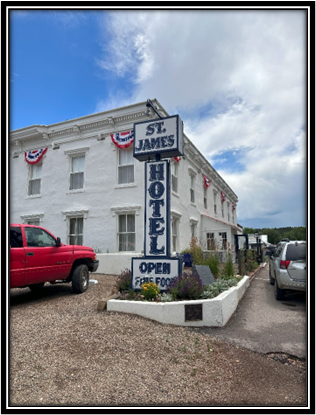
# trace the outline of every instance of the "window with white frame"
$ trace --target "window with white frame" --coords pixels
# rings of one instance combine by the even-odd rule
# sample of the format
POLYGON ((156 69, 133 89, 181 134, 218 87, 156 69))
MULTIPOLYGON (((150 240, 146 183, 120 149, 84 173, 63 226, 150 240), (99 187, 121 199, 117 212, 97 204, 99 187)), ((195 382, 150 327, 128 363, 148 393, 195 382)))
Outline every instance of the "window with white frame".
POLYGON ((71 157, 71 160, 70 182, 69 190, 74 190, 83 189, 84 185, 84 181, 85 159, 85 155, 75 155, 71 157))
POLYGON ((225 202, 221 201, 221 206, 222 218, 224 218, 224 203, 225 202))
POLYGON ((211 233, 207 233, 207 249, 210 250, 215 250, 215 243, 214 232, 209 232, 211 233))
POLYGON ((172 218, 172 250, 173 252, 177 252, 177 248, 178 230, 178 219, 176 218, 172 218))
POLYGON ((29 178, 28 189, 28 194, 29 196, 40 195, 41 193, 41 187, 42 167, 42 163, 41 161, 35 164, 31 165, 30 166, 29 178))
POLYGON ((196 238, 197 236, 197 222, 198 224, 197 220, 194 219, 190 219, 191 236, 191 238, 196 238))
POLYGON ((194 175, 190 175, 190 199, 191 203, 195 204, 195 177, 194 175))
POLYGON ((225 232, 220 232, 219 235, 220 240, 221 244, 220 249, 226 250, 227 248, 227 233, 225 232))
POLYGON ((118 149, 118 184, 123 184, 134 183, 134 166, 133 147, 131 146, 125 149, 118 149))
POLYGON ((213 192, 214 198, 214 214, 217 215, 217 192, 215 191, 213 192))
POLYGON ((135 213, 131 213, 127 214, 118 214, 118 238, 119 252, 128 251, 135 251, 136 247, 136 243, 135 220, 135 213))
POLYGON ((172 163, 171 161, 171 186, 173 192, 178 193, 178 163, 177 161, 173 161, 172 163))
POLYGON ((171 242, 172 246, 172 252, 177 252, 178 248, 179 248, 178 244, 179 238, 179 229, 181 214, 177 213, 179 212, 171 211, 171 232, 172 238, 171 242))
POLYGON ((229 223, 230 221, 230 204, 228 201, 227 206, 227 217, 229 223))
POLYGON ((233 207, 232 208, 232 223, 235 223, 235 211, 233 207))
POLYGON ((83 216, 77 216, 75 217, 69 217, 68 220, 68 244, 71 245, 83 245, 83 220, 84 220, 83 216))
POLYGON ((208 188, 204 186, 204 208, 207 209, 207 194, 208 194, 207 190, 208 188))

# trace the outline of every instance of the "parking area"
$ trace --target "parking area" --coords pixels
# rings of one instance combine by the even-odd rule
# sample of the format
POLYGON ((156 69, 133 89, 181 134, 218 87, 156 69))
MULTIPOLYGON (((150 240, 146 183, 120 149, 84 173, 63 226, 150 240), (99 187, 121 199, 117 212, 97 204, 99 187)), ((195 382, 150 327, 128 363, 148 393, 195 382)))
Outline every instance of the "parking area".
MULTIPOLYGON (((230 343, 231 339, 227 333, 233 333, 231 324, 234 320, 240 328, 240 323, 233 317, 227 326, 226 341, 181 327, 160 323, 134 315, 109 311, 97 312, 98 301, 113 289, 116 277, 99 274, 92 274, 98 283, 92 284, 84 294, 77 295, 72 292, 71 285, 59 284, 45 286, 41 295, 31 292, 28 288, 10 290, 10 402, 12 406, 52 406, 173 405, 203 405, 208 406, 243 405, 306 405, 306 378, 305 363, 292 359, 283 364, 270 356, 254 352, 230 343)), ((250 299, 246 297, 244 303, 248 302, 251 310, 254 299, 252 290, 265 283, 260 272, 250 287, 250 299)), ((240 335, 245 336, 247 328, 249 343, 255 333, 254 322, 247 317, 240 335)), ((226 332, 219 330, 212 333, 217 337, 226 332)), ((258 331, 263 329, 263 324, 259 321, 258 331)), ((294 308, 283 305, 286 310, 294 308)))
POLYGON ((306 296, 304 292, 287 292, 283 301, 277 301, 274 297, 274 291, 273 286, 269 282, 268 264, 258 272, 253 278, 247 291, 239 304, 235 313, 225 327, 221 328, 215 328, 195 329, 197 330, 223 340, 228 341, 256 352, 267 354, 286 354, 297 357, 301 359, 306 359, 306 296))

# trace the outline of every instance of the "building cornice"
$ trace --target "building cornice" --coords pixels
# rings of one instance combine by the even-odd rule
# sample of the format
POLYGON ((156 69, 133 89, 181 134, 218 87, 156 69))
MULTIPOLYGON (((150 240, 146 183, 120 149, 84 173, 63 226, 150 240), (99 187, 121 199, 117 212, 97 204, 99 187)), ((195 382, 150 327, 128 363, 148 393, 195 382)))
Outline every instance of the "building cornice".
MULTIPOLYGON (((146 102, 130 105, 129 106, 74 119, 50 125, 35 125, 10 132, 10 139, 11 151, 15 156, 19 153, 43 147, 49 147, 58 148, 61 144, 73 141, 90 138, 100 140, 104 140, 106 137, 115 132, 122 132, 132 128, 135 122, 146 119, 157 118, 157 116, 150 108, 146 107, 146 102), (130 113, 125 113, 127 109, 130 113)), ((155 98, 153 101, 158 112, 163 116, 168 116, 168 114, 158 102, 155 98)))

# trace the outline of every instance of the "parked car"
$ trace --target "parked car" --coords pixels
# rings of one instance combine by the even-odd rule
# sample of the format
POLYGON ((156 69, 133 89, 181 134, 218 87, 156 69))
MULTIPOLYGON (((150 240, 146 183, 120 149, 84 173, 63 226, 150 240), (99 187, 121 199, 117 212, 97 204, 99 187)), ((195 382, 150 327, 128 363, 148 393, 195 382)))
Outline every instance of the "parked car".
POLYGON ((275 253, 270 257, 269 264, 269 278, 270 284, 274 285, 275 298, 278 300, 282 300, 284 298, 285 290, 306 291, 306 241, 296 241, 282 240, 277 246, 275 253))
POLYGON ((23 288, 28 286, 31 290, 36 291, 40 290, 46 282, 54 283, 57 281, 61 282, 72 283, 72 288, 75 293, 82 293, 87 290, 89 283, 89 272, 95 272, 98 268, 99 262, 93 249, 89 247, 77 245, 66 245, 61 242, 60 238, 55 236, 47 230, 39 226, 24 224, 10 224, 10 288, 23 288))

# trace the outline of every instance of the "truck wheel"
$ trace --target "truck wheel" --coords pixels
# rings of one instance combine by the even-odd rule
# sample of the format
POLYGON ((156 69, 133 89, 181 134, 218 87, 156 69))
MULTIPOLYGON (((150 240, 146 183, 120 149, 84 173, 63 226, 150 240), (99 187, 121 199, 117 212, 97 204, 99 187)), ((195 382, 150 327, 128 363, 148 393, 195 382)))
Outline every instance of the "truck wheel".
POLYGON ((283 300, 284 298, 284 290, 279 288, 277 281, 277 278, 275 278, 274 291, 276 301, 277 300, 283 300))
POLYGON ((74 293, 82 293, 86 291, 88 287, 89 283, 89 271, 87 265, 83 264, 81 264, 76 267, 73 272, 72 281, 72 288, 74 293))

